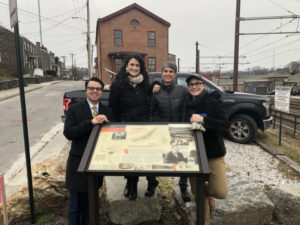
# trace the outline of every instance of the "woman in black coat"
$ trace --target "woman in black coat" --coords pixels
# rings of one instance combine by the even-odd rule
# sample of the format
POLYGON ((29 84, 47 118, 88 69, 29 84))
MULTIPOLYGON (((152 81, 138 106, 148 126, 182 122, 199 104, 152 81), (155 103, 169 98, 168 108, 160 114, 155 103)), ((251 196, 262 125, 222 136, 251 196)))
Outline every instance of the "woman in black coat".
MULTIPOLYGON (((121 68, 117 75, 115 80, 112 84, 109 99, 109 105, 113 111, 114 116, 118 122, 148 122, 148 112, 150 89, 148 74, 145 67, 145 62, 138 54, 132 53, 126 57, 124 64, 121 68)), ((137 188, 138 176, 126 176, 127 181, 124 192, 124 196, 134 201, 137 197, 137 188)), ((153 196, 155 189, 158 184, 157 180, 153 177, 147 177, 148 183, 148 187, 145 196, 149 197, 153 196)))
MULTIPOLYGON (((215 208, 214 198, 223 199, 227 197, 227 185, 224 158, 226 151, 223 139, 223 132, 228 130, 228 121, 222 106, 220 99, 220 95, 216 92, 208 93, 202 80, 200 75, 191 75, 186 80, 188 87, 189 94, 185 100, 183 114, 183 121, 188 121, 192 123, 201 123, 206 130, 203 132, 203 136, 210 172, 210 177, 206 189, 205 212, 205 223, 206 225, 210 224, 210 208, 215 208)), ((197 179, 193 177, 189 177, 192 193, 197 197, 197 179)))

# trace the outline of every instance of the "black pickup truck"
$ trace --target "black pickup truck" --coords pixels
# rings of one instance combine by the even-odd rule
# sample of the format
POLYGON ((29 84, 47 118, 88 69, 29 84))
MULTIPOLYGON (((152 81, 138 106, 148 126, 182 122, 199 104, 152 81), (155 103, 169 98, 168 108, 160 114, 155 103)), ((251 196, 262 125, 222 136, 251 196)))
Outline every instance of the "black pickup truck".
MULTIPOLYGON (((210 92, 215 91, 219 92, 222 100, 224 104, 225 110, 230 122, 230 127, 226 135, 231 140, 238 143, 248 143, 254 139, 257 134, 258 129, 265 130, 271 126, 273 119, 270 113, 270 101, 269 97, 239 92, 225 91, 221 89, 212 82, 203 77, 202 76, 203 81, 206 85, 206 89, 210 92)), ((63 99, 64 113, 61 119, 64 119, 69 106, 74 103, 81 101, 86 98, 85 91, 86 90, 66 92, 63 99)), ((192 74, 186 73, 178 73, 176 77, 176 81, 178 85, 186 86, 186 77, 192 74)), ((161 81, 161 73, 150 73, 149 76, 151 83, 156 80, 161 81)), ((109 90, 104 90, 101 98, 101 102, 106 105, 108 104, 109 90)))

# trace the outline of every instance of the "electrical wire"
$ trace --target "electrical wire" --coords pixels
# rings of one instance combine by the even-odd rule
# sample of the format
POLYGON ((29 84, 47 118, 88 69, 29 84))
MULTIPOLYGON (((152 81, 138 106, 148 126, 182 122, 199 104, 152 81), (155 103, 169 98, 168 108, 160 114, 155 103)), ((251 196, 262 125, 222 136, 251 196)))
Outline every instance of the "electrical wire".
POLYGON ((270 2, 282 9, 291 14, 296 15, 296 14, 287 9, 283 7, 277 3, 276 4, 273 0, 269 0, 270 2))

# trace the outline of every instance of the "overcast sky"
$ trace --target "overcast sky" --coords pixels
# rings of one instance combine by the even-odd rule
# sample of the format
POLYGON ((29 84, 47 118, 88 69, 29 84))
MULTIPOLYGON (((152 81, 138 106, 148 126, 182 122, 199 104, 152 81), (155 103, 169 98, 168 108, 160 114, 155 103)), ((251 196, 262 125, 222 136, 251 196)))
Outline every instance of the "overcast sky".
MULTIPOLYGON (((95 41, 96 19, 106 16, 131 4, 136 3, 172 24, 169 30, 169 53, 174 54, 179 58, 182 70, 189 71, 195 71, 195 42, 199 41, 200 59, 200 70, 216 70, 227 71, 233 69, 233 58, 200 58, 210 56, 214 57, 223 56, 232 57, 234 48, 234 36, 236 0, 187 0, 183 1, 177 0, 90 0, 91 38, 93 45, 95 41)), ((86 34, 86 22, 82 19, 72 19, 72 17, 79 17, 86 18, 86 0, 40 0, 42 21, 42 37, 44 46, 50 51, 54 52, 56 56, 66 56, 66 65, 71 66, 71 54, 75 54, 76 66, 87 67, 86 34)), ((240 71, 257 66, 269 68, 286 66, 290 61, 300 61, 300 34, 289 35, 285 34, 274 35, 240 35, 240 55, 247 57, 240 60, 240 71)), ((300 0, 241 0, 241 17, 250 17, 300 15, 300 0)), ((19 24, 20 34, 34 43, 40 41, 38 17, 38 0, 18 0, 18 7, 19 24)), ((291 32, 300 31, 300 19, 275 19, 273 20, 243 21, 240 25, 240 33, 263 32, 291 32)), ((0 0, 0 25, 10 29, 9 20, 8 0, 0 0)))

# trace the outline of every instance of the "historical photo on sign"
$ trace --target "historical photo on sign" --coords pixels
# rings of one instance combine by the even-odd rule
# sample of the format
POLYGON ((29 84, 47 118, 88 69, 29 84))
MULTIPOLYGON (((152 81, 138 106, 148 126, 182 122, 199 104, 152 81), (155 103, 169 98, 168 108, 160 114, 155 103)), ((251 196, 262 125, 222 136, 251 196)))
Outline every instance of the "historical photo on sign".
POLYGON ((151 124, 135 125, 119 125, 113 124, 111 125, 106 125, 102 127, 89 165, 89 170, 156 170, 179 171, 199 171, 199 166, 197 160, 196 147, 193 134, 190 128, 190 124, 165 124, 155 125, 151 124))

